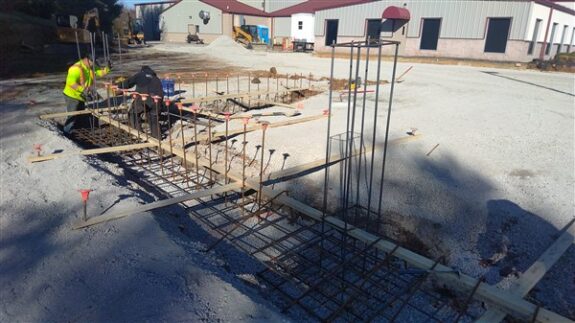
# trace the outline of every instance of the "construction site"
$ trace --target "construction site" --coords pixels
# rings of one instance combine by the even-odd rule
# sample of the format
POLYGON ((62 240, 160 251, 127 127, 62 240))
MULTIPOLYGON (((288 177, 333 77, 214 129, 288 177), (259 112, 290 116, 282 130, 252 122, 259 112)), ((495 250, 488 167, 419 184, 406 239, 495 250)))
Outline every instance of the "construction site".
POLYGON ((572 73, 527 70, 520 65, 472 64, 431 64, 398 58, 400 42, 383 38, 333 42, 325 55, 249 49, 224 34, 208 44, 183 45, 159 42, 133 47, 120 45, 120 35, 90 35, 91 73, 96 74, 97 61, 108 62, 111 72, 93 80, 93 96, 82 109, 67 112, 63 94, 67 71, 0 79, 0 138, 2 162, 0 168, 0 322, 118 322, 132 321, 282 322, 571 322, 575 321, 575 79, 572 73), (151 68, 162 81, 163 96, 139 92, 123 84, 144 66, 151 68), (152 102, 134 120, 135 101, 152 102), (87 122, 66 132, 71 117, 87 122))

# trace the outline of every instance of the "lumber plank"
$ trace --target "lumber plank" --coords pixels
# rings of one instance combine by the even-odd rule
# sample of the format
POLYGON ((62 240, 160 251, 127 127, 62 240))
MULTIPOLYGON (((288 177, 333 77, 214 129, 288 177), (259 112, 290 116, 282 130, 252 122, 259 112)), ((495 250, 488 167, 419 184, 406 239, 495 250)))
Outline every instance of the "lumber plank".
POLYGON ((176 197, 145 204, 140 206, 115 213, 102 215, 100 216, 91 218, 84 222, 75 225, 73 229, 79 229, 126 217, 132 215, 142 213, 156 209, 180 203, 194 199, 210 196, 211 195, 224 193, 241 187, 241 183, 233 183, 204 190, 176 197))
POLYGON ((86 114, 90 114, 94 111, 99 112, 104 112, 113 111, 124 110, 128 108, 129 107, 111 107, 111 108, 89 109, 82 110, 78 111, 67 112, 53 113, 40 115, 39 118, 43 120, 47 120, 57 118, 62 118, 70 116, 82 115, 86 114))
MULTIPOLYGON (((548 323, 563 322, 573 322, 562 316, 544 308, 540 308, 518 296, 485 283, 479 283, 478 279, 461 273, 457 273, 450 267, 438 264, 434 273, 437 278, 452 288, 469 292, 478 286, 473 296, 475 298, 498 306, 509 314, 517 314, 521 316, 530 318, 537 312, 536 321, 548 323)), ((346 223, 332 216, 326 216, 323 220, 330 226, 337 230, 348 232, 351 236, 368 244, 373 244, 376 248, 385 252, 390 252, 397 248, 393 255, 415 267, 426 270, 434 265, 435 261, 401 247, 390 241, 386 240, 346 223)), ((261 193, 267 197, 274 197, 277 202, 289 207, 316 221, 321 221, 324 213, 292 198, 280 194, 279 190, 263 186, 261 193)), ((177 148, 172 150, 174 154, 180 157, 186 156, 187 160, 192 164, 196 156, 192 153, 177 148)), ((225 172, 224 167, 217 165, 211 165, 201 160, 198 166, 209 168, 223 175, 225 172)), ((227 171, 228 179, 242 183, 242 176, 232 171, 227 171)), ((248 180, 244 182, 246 186, 258 191, 260 187, 259 181, 248 180)), ((131 134, 136 134, 137 130, 122 124, 112 124, 115 126, 131 134)), ((103 122, 107 123, 106 117, 96 112, 93 114, 103 122)), ((156 139, 151 137, 147 140, 153 143, 156 139)))
MULTIPOLYGON (((529 292, 543 277, 549 270, 561 257, 574 242, 575 232, 575 218, 566 225, 563 233, 553 243, 521 276, 518 280, 511 285, 509 291, 524 298, 529 292)), ((475 323, 494 323, 501 322, 507 314, 499 309, 492 307, 479 318, 475 323)))
POLYGON ((74 156, 81 155, 92 155, 108 153, 124 151, 140 149, 154 147, 157 145, 148 142, 142 143, 127 145, 90 149, 82 150, 75 152, 52 154, 40 156, 28 156, 28 162, 32 163, 74 156))

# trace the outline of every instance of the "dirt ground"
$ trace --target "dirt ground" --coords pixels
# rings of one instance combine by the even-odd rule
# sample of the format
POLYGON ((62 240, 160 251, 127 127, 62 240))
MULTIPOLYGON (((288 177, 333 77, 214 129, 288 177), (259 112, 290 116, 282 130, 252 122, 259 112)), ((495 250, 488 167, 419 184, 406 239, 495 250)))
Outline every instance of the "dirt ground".
MULTIPOLYGON (((488 282, 507 289, 557 237, 559 230, 575 216, 575 151, 574 78, 572 74, 503 69, 498 66, 470 66, 436 65, 400 60, 398 72, 414 67, 396 87, 389 138, 402 138, 410 128, 418 128, 420 139, 390 148, 385 189, 386 234, 418 239, 405 243, 433 257, 447 256, 448 264, 474 277, 484 277, 488 282)), ((87 185, 96 188, 93 210, 102 210, 112 205, 127 206, 158 199, 122 175, 123 171, 111 163, 80 157, 38 166, 25 163, 34 143, 43 143, 46 150, 75 149, 75 144, 59 134, 52 126, 37 121, 37 114, 63 111, 61 92, 65 71, 34 77, 1 80, 2 183, 1 220, 2 261, 10 261, 2 280, 0 321, 104 320, 117 319, 177 320, 182 318, 204 320, 286 320, 257 291, 240 284, 237 275, 253 273, 258 266, 248 261, 228 262, 242 257, 230 252, 205 257, 197 252, 204 242, 181 235, 175 223, 145 214, 83 233, 68 232, 80 209, 76 190, 87 185), (156 289, 160 289, 161 309, 151 310, 156 289), (132 284, 142 275, 150 279, 143 285, 132 284), (122 291, 113 291, 113 285, 123 281, 122 291), (89 278, 91 265, 97 268, 94 278, 89 278), (62 260, 67 273, 58 274, 62 260), (110 276, 103 289, 95 288, 110 276), (77 308, 73 308, 77 298, 84 299, 77 308), (101 310, 114 302, 113 311, 101 310), (173 267, 156 264, 175 261, 173 267)), ((160 76, 181 77, 185 97, 191 93, 190 84, 200 72, 223 75, 250 71, 264 75, 273 66, 279 75, 312 75, 315 81, 330 77, 329 59, 301 53, 250 53, 174 44, 154 44, 152 48, 130 51, 116 67, 112 77, 136 72, 142 64, 151 66, 160 76)), ((326 156, 325 119, 283 128, 269 129, 266 147, 277 150, 269 171, 301 164, 326 156), (280 159, 287 152, 287 161, 280 159)), ((575 249, 573 245, 528 297, 566 317, 575 318, 575 249)), ((318 206, 323 174, 315 173, 277 187, 290 189, 293 197, 318 206)), ((303 117, 322 113, 329 103, 327 92, 303 100, 303 117)), ((333 132, 345 130, 346 104, 336 97, 333 103, 333 132)), ((334 75, 345 88, 348 60, 337 58, 334 75)), ((248 155, 253 155, 262 135, 250 133, 248 155)), ((389 86, 382 81, 381 105, 387 106, 389 86)), ((384 61, 382 80, 391 80, 391 63, 384 61)), ((368 89, 374 89, 374 68, 368 78, 368 89)), ((371 94, 366 97, 371 113, 376 100, 371 94)), ((388 115, 385 110, 376 115, 381 125, 388 115)), ((175 207, 155 215, 182 212, 175 207)), ((376 131, 380 134, 386 130, 380 126, 376 131)), ((206 235, 198 228, 198 238, 206 235)))

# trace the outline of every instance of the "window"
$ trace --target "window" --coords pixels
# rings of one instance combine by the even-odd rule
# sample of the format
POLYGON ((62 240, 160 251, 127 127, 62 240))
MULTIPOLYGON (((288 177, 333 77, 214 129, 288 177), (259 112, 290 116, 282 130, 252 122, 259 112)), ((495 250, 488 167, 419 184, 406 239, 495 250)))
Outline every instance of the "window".
POLYGON ((559 54, 560 53, 566 37, 568 26, 569 25, 564 25, 564 26, 560 42, 557 47, 557 54, 559 54))
POLYGON ((326 20, 326 30, 325 45, 328 46, 337 43, 338 24, 338 20, 326 20))
POLYGON ((366 39, 373 40, 378 40, 380 39, 381 27, 381 20, 379 19, 368 19, 367 22, 366 39))
POLYGON ((532 55, 534 50, 537 43, 538 36, 540 27, 542 21, 541 19, 537 19, 534 28, 533 35, 531 43, 529 45, 528 51, 528 55, 532 55))
POLYGON ((510 18, 489 18, 487 34, 485 44, 484 52, 499 53, 505 53, 510 28, 511 20, 510 18))
POLYGON ((303 28, 303 21, 298 21, 298 30, 302 30, 303 28))
POLYGON ((441 22, 441 19, 437 18, 423 18, 423 24, 421 37, 420 50, 436 50, 437 48, 441 22))
POLYGON ((546 47, 545 55, 549 55, 551 51, 551 47, 552 47, 555 34, 558 24, 559 23, 553 23, 553 25, 550 37, 546 47))

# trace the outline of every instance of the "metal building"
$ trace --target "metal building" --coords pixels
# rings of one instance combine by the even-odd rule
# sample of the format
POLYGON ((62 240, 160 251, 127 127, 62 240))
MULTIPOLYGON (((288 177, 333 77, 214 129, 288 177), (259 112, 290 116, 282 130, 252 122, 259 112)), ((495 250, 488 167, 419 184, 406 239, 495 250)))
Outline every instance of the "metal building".
POLYGON ((477 0, 433 1, 412 0, 394 1, 387 0, 373 1, 366 0, 362 3, 315 11, 315 51, 326 51, 332 41, 342 42, 365 39, 369 35, 380 34, 381 37, 401 41, 400 55, 406 56, 444 57, 506 61, 529 61, 535 58, 551 58, 558 52, 568 52, 572 50, 575 30, 575 11, 568 7, 571 3, 555 2, 547 0, 517 1, 481 1, 477 0), (390 6, 406 9, 410 16, 405 24, 401 25, 402 17, 382 19, 382 13, 390 6))
POLYGON ((141 23, 143 29, 145 40, 160 40, 161 37, 159 21, 160 21, 160 14, 166 9, 178 1, 157 1, 159 2, 138 3, 134 4, 136 18, 137 22, 141 23))
POLYGON ((162 33, 162 40, 170 42, 185 42, 188 34, 196 34, 207 43, 212 41, 220 36, 225 35, 233 38, 233 26, 248 25, 261 25, 270 27, 271 23, 271 19, 267 13, 244 3, 234 0, 196 0, 192 1, 181 1, 161 13, 160 22, 162 33))

